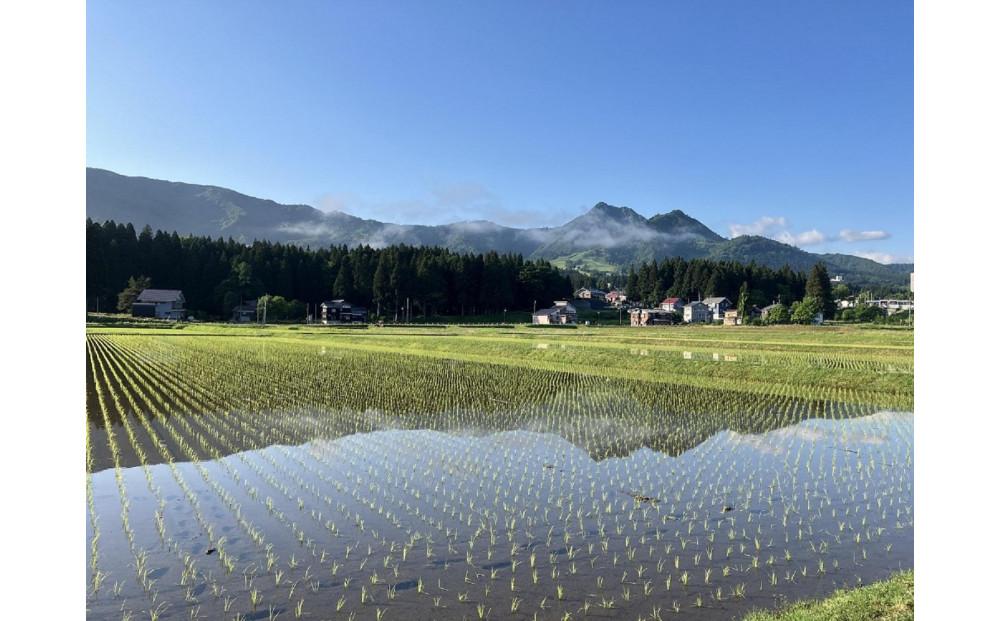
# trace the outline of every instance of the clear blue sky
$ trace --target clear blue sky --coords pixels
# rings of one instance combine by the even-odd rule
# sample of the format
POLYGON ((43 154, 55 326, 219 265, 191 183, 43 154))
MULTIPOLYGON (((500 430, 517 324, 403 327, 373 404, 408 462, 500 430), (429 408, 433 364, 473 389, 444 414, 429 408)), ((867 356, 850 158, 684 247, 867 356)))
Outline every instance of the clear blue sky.
POLYGON ((514 226, 558 225, 600 201, 629 206, 646 216, 680 208, 724 235, 755 231, 817 251, 838 251, 894 259, 913 257, 913 15, 910 1, 576 2, 498 1, 344 2, 130 2, 91 0, 87 8, 87 164, 127 174, 225 186, 255 196, 396 222, 437 223, 462 219, 488 219, 514 226))

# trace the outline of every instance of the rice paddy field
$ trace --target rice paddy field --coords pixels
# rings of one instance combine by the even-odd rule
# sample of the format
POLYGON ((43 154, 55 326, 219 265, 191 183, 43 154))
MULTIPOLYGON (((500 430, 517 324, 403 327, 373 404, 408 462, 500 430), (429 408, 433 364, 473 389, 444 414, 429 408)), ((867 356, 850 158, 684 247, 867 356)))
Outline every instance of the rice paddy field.
POLYGON ((716 327, 535 329, 438 327, 341 329, 304 326, 266 329, 195 324, 173 329, 89 327, 86 346, 88 618, 121 620, 400 619, 729 619, 877 581, 913 567, 913 335, 912 331, 820 327, 726 328, 716 327))

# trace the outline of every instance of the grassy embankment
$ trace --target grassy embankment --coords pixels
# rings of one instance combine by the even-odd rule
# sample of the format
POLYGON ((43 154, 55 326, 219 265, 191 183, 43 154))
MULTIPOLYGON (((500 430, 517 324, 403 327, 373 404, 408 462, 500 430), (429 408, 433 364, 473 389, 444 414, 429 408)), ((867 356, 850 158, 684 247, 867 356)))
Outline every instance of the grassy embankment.
POLYGON ((777 611, 763 611, 755 612, 745 617, 744 621, 899 621, 912 620, 914 615, 914 575, 912 571, 900 573, 885 581, 854 589, 846 589, 838 591, 828 598, 821 600, 799 602, 777 611))

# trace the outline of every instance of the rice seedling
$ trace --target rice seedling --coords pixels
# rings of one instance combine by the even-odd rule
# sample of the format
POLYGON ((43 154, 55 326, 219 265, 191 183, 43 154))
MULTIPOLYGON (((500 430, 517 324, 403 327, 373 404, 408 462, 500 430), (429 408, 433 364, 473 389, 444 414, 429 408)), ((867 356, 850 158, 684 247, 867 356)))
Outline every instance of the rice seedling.
MULTIPOLYGON (((373 603, 377 618, 387 601, 429 610, 446 607, 440 594, 454 591, 483 618, 494 608, 554 618, 587 613, 593 607, 642 606, 648 619, 681 608, 674 581, 681 581, 684 606, 707 609, 707 601, 745 607, 747 582, 775 596, 831 587, 855 571, 874 579, 891 567, 912 563, 912 415, 880 412, 891 401, 906 408, 906 390, 802 384, 763 389, 748 361, 764 359, 780 370, 805 362, 843 375, 870 378, 881 363, 864 349, 837 354, 803 346, 804 354, 744 348, 714 385, 658 366, 657 354, 675 345, 649 343, 644 362, 594 372, 592 363, 575 370, 551 359, 551 348, 524 362, 497 356, 486 362, 433 343, 416 355, 391 350, 385 337, 283 337, 261 342, 201 336, 162 336, 139 334, 88 334, 88 596, 98 610, 145 599, 149 611, 161 605, 160 570, 181 588, 167 598, 186 615, 232 618, 242 606, 301 618, 332 608, 349 619, 373 603), (132 582, 107 578, 116 567, 135 574, 132 582), (209 544, 197 551, 184 547, 194 533, 209 544), (493 584, 509 578, 511 597, 493 584), (113 511, 105 505, 106 489, 116 501, 113 511), (315 357, 316 342, 323 342, 328 353, 315 357)), ((500 352, 519 348, 510 337, 462 338, 500 352)), ((586 347, 565 341, 600 357, 619 346, 602 340, 586 347)))

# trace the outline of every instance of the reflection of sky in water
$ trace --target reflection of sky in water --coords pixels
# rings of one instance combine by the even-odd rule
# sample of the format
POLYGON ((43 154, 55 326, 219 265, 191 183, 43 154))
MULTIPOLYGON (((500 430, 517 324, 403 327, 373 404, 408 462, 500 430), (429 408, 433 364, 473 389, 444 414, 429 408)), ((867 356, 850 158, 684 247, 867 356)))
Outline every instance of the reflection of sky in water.
MULTIPOLYGON (((543 428, 495 432, 470 431, 386 430, 230 455, 217 462, 153 466, 150 474, 165 500, 164 523, 176 550, 162 544, 153 524, 157 503, 140 468, 123 470, 138 547, 149 550, 150 566, 161 572, 159 597, 187 617, 187 587, 178 586, 185 553, 231 593, 244 593, 238 611, 250 614, 242 570, 264 564, 264 553, 246 534, 245 523, 263 531, 290 583, 297 581, 313 618, 329 614, 342 594, 349 601, 341 612, 374 618, 376 606, 410 618, 475 619, 476 605, 457 602, 458 592, 492 609, 494 618, 506 617, 513 595, 523 599, 524 618, 557 618, 590 602, 589 616, 634 618, 660 606, 664 615, 677 601, 687 616, 727 620, 755 606, 772 606, 778 596, 794 598, 824 594, 841 585, 883 578, 893 569, 912 567, 912 414, 884 413, 852 420, 811 420, 754 436, 722 430, 676 458, 647 448, 595 462, 586 450, 543 428), (240 569, 227 575, 213 556, 205 555, 207 540, 178 478, 190 488, 204 519, 226 534, 229 553, 239 559, 240 569), (390 601, 386 585, 370 585, 372 570, 402 587, 390 601), (744 598, 713 601, 717 589, 728 595, 741 584, 750 589, 744 598), (377 603, 360 605, 360 588, 368 581, 377 603), (537 552, 538 583, 534 585, 528 565, 529 550, 537 552), (398 549, 417 534, 420 538, 404 562, 398 549), (510 594, 511 558, 521 561, 515 573, 519 590, 510 594), (417 579, 435 586, 429 594, 417 595, 417 579), (221 498, 219 489, 240 506, 239 517, 221 498), (616 599, 614 609, 599 609, 601 597, 616 599), (681 571, 689 571, 690 585, 680 587, 681 571), (566 590, 563 602, 556 597, 556 584, 566 590), (704 584, 704 569, 713 569, 709 586, 704 584), (334 577, 330 558, 343 564, 334 577), (435 595, 449 607, 434 608, 435 595), (697 596, 708 606, 694 609, 697 596), (374 551, 362 568, 369 545, 374 551), (492 531, 496 545, 486 545, 492 531)), ((119 529, 121 508, 113 470, 92 477, 101 525, 100 560, 120 581, 129 576, 130 550, 119 529)), ((291 618, 286 585, 267 574, 253 583, 291 618)), ((121 618, 119 598, 103 595, 91 601, 92 618, 121 618)), ((197 600, 207 618, 223 618, 223 599, 212 597, 206 584, 197 600)), ((132 578, 121 589, 137 610, 145 597, 132 578)))

